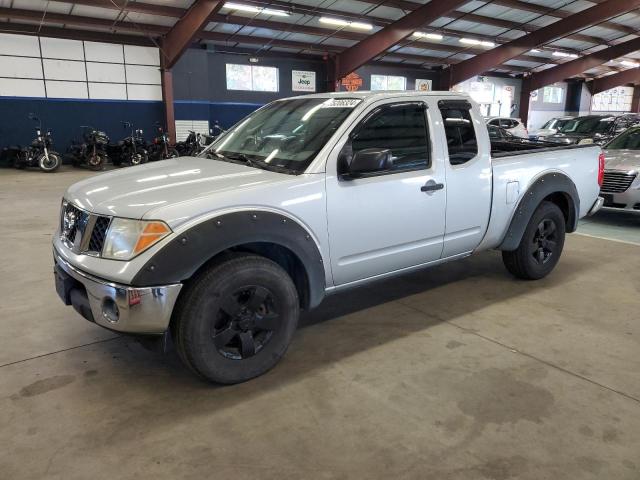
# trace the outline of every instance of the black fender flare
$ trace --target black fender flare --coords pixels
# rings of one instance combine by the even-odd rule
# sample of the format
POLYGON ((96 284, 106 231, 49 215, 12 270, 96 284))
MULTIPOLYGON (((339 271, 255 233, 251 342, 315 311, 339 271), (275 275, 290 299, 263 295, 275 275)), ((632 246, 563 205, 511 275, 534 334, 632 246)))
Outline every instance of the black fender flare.
POLYGON ((173 239, 150 258, 132 280, 132 286, 151 286, 185 282, 206 263, 221 252, 247 244, 274 244, 287 249, 293 253, 302 264, 305 270, 308 289, 308 297, 304 303, 306 308, 313 308, 321 302, 325 293, 325 271, 322 256, 316 243, 307 230, 296 221, 282 214, 258 210, 247 210, 224 214, 206 220, 193 226, 173 239))
POLYGON ((580 201, 576 186, 570 178, 561 172, 551 172, 542 175, 536 179, 523 196, 516 208, 515 212, 505 236, 498 248, 499 250, 512 251, 518 248, 528 224, 534 212, 543 200, 553 194, 562 194, 567 200, 569 208, 566 229, 568 233, 576 231, 580 208, 580 201))

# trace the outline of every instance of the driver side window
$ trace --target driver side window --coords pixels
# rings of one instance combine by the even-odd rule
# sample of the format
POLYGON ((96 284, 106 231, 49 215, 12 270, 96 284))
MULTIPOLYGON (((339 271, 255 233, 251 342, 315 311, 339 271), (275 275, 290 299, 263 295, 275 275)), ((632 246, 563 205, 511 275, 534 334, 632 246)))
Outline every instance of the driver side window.
POLYGON ((419 101, 411 103, 401 103, 382 106, 370 113, 353 133, 351 139, 352 155, 367 149, 390 149, 392 160, 392 165, 390 173, 406 170, 428 168, 430 164, 425 105, 419 101))

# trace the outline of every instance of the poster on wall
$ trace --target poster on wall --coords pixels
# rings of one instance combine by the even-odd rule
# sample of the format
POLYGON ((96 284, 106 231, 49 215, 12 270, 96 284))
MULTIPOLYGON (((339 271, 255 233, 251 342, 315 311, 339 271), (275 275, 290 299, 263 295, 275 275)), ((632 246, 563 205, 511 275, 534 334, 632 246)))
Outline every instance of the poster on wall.
POLYGON ((422 91, 431 91, 432 89, 432 80, 428 79, 416 79, 415 82, 415 90, 422 91))
POLYGON ((311 92, 316 92, 316 72, 312 71, 306 71, 292 70, 292 91, 311 92))
POLYGON ((344 86, 347 91, 356 91, 363 85, 363 80, 357 73, 353 72, 344 77, 341 81, 341 85, 344 86))

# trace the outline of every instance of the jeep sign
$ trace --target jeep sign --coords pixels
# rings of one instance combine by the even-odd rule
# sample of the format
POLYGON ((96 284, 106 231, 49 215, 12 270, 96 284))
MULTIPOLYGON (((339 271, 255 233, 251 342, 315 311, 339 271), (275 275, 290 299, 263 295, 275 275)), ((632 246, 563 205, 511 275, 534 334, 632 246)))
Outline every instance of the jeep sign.
POLYGON ((292 70, 292 91, 312 92, 316 92, 316 72, 310 71, 304 71, 292 70))

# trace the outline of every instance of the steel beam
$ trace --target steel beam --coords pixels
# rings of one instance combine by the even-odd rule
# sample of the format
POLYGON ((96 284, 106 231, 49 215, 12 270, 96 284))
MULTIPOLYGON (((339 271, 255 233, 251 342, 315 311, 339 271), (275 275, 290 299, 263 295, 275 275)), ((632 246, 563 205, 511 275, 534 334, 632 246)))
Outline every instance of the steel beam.
POLYGON ((531 75, 528 79, 530 86, 530 91, 536 90, 542 87, 571 77, 603 64, 609 61, 623 56, 640 49, 640 38, 636 38, 568 62, 531 75))
POLYGON ((209 17, 217 12, 224 5, 224 0, 196 0, 185 14, 171 29, 162 39, 162 51, 161 53, 165 60, 165 65, 167 69, 172 68, 197 35, 209 22, 209 17))
POLYGON ((157 46, 150 38, 143 36, 118 34, 99 31, 80 30, 56 27, 50 27, 44 26, 40 28, 38 25, 34 25, 4 22, 0 22, 1 28, 3 33, 12 33, 24 35, 43 36, 68 39, 120 44, 124 44, 144 46, 157 46))
POLYGON ((587 84, 592 95, 594 95, 610 89, 629 84, 640 85, 640 68, 630 68, 632 69, 625 70, 615 74, 597 78, 587 84))
POLYGON ((468 2, 470 0, 432 0, 427 4, 422 6, 408 14, 341 53, 336 59, 336 67, 337 80, 347 75, 385 51, 423 26, 436 20, 452 10, 468 2))
POLYGON ((607 0, 609 1, 594 6, 542 28, 485 52, 472 58, 459 63, 450 69, 449 79, 451 87, 480 73, 503 63, 535 48, 555 40, 566 36, 572 32, 600 23, 605 18, 616 16, 640 7, 640 0, 607 0))
POLYGON ((161 83, 162 95, 165 117, 165 123, 170 144, 175 145, 176 141, 175 115, 173 89, 173 80, 172 71, 161 66, 161 83))

